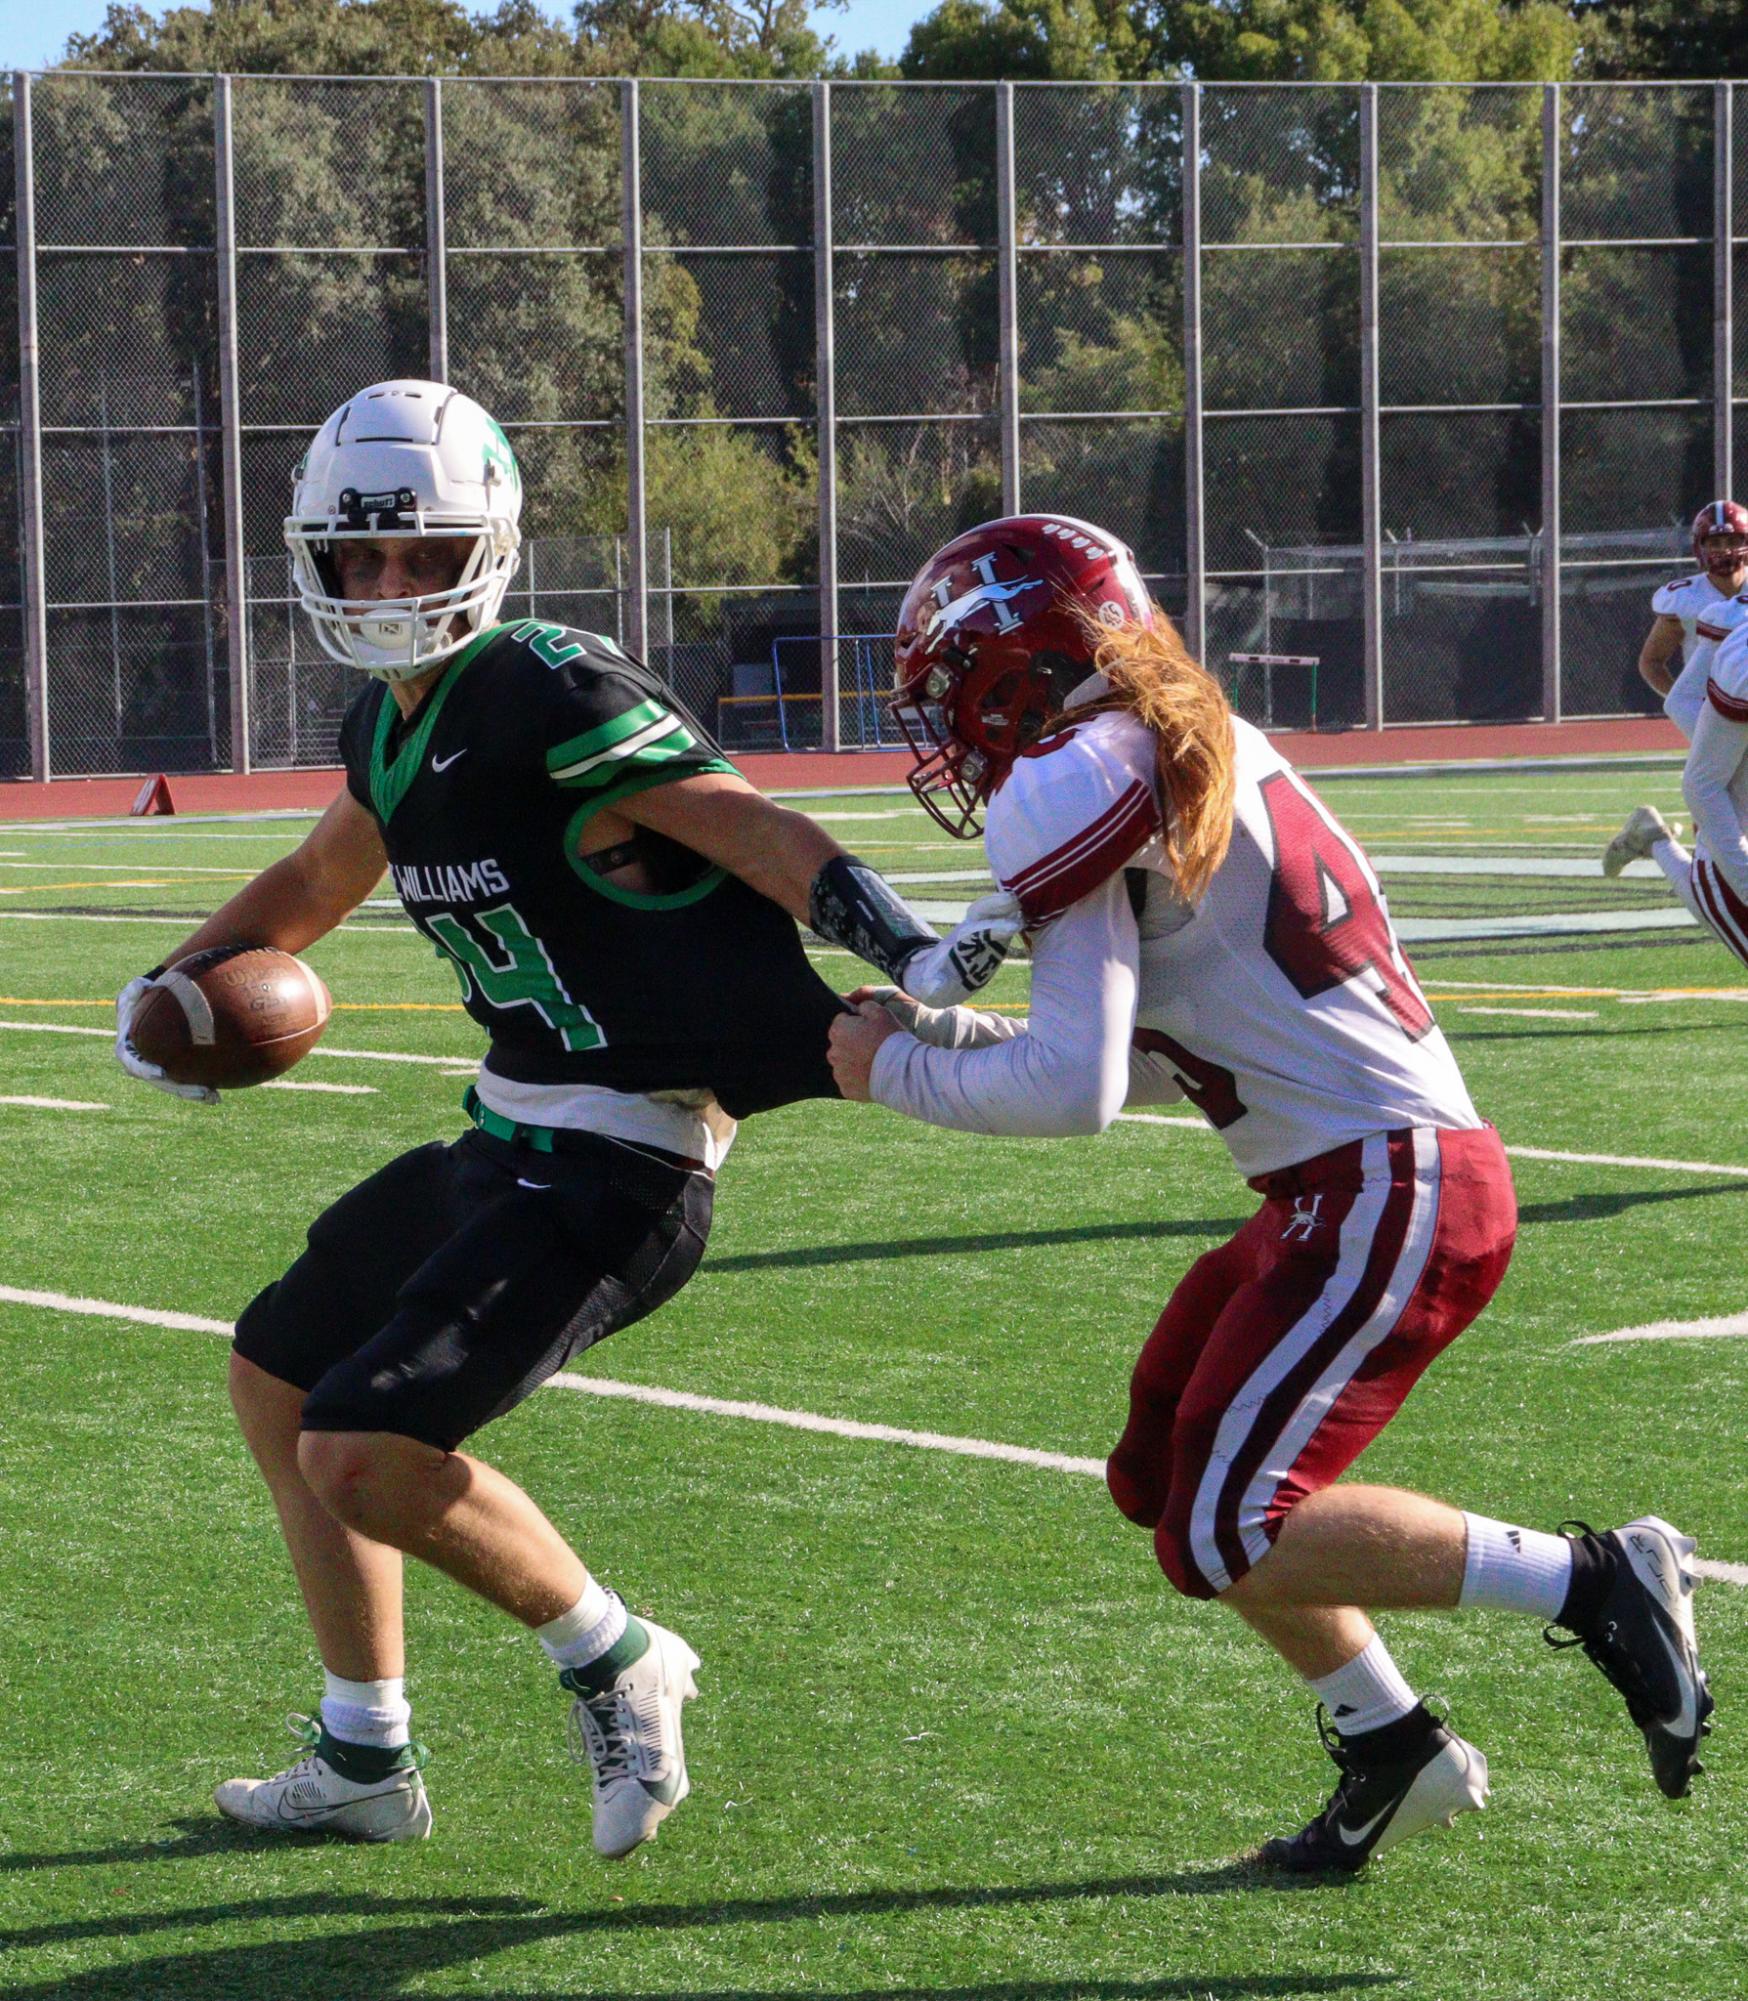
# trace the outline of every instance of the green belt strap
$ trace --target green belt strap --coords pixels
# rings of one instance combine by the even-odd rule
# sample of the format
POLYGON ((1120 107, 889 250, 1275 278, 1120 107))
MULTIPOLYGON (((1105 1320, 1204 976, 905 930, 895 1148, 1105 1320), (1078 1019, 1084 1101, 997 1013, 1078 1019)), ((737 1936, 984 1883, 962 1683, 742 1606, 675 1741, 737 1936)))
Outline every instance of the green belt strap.
POLYGON ((478 1129, 505 1142, 522 1145, 541 1152, 552 1152, 554 1148, 554 1132, 552 1128, 524 1124, 501 1116, 482 1103, 474 1086, 470 1084, 462 1100, 463 1108, 478 1129))

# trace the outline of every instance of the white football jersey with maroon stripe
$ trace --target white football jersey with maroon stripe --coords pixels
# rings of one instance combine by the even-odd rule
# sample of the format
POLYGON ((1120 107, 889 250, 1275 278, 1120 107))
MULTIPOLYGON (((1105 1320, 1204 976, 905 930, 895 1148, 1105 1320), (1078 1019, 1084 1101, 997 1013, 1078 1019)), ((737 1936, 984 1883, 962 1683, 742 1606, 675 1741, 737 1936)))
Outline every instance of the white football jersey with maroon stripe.
POLYGON ((1364 853, 1259 731, 1237 720, 1237 801, 1232 848, 1194 909, 1179 900, 1165 864, 1153 735, 1129 715, 1105 712, 1050 738, 1017 760, 987 809, 986 848, 997 880, 1017 897, 1029 927, 1037 930, 1121 869, 1133 869, 1141 942, 1136 1042, 1169 1062, 1183 1088, 1219 1131, 1247 1177, 1281 1169, 1377 1131, 1416 1126, 1474 1129, 1482 1123, 1394 934, 1376 875, 1364 853))
POLYGON ((1683 666, 1664 699, 1663 708, 1691 743, 1714 656, 1725 635, 1748 618, 1748 600, 1720 591, 1707 572, 1696 572, 1660 586, 1651 599, 1654 615, 1678 618, 1683 626, 1683 666))

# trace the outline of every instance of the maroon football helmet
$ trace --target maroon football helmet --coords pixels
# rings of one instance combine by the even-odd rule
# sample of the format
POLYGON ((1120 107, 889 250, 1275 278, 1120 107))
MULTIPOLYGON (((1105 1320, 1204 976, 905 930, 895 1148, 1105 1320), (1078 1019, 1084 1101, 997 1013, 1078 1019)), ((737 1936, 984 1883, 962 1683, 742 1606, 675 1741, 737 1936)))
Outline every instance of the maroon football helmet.
POLYGON ((898 620, 893 714, 918 760, 907 781, 918 800, 956 838, 979 832, 978 811, 1015 758, 1042 735, 1072 689, 1091 673, 1098 627, 1153 622, 1154 611, 1130 550, 1115 537, 1091 524, 1062 515, 1032 514, 990 521, 956 536, 925 563, 908 589, 898 620))
POLYGON ((1748 565, 1748 509, 1726 498, 1708 503, 1697 513, 1692 526, 1692 549, 1699 566, 1708 573, 1729 575, 1748 565))

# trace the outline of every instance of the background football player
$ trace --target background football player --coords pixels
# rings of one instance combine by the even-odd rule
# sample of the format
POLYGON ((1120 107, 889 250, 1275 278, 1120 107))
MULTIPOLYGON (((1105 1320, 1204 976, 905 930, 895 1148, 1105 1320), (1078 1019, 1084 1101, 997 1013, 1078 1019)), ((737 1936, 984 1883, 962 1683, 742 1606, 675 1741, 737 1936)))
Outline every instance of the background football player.
POLYGON ((1500 1138, 1479 1117, 1394 933, 1366 856, 1262 734, 1239 720, 1147 595, 1127 549, 1086 522, 1036 515, 989 523, 950 542, 917 575, 899 617, 897 712, 920 756, 911 786, 950 831, 969 834, 986 806, 988 862, 1033 942, 1029 1019, 873 1002, 831 1029, 840 1087, 931 1123, 979 1132, 1058 1135, 1100 1131, 1123 1104, 1132 1042, 1163 1058, 1264 1201, 1253 1220, 1184 1275, 1139 1357, 1108 1483, 1121 1511, 1152 1531, 1159 1563, 1179 1592, 1229 1604, 1305 1678, 1332 1720, 1321 1727, 1341 1779, 1326 1808, 1299 1833, 1267 1842, 1260 1859, 1287 1870, 1354 1869, 1404 1838, 1484 1802, 1487 1761, 1418 1703, 1361 1607, 1501 1607, 1560 1624, 1624 1694, 1665 1794, 1685 1794, 1711 1700, 1693 1648, 1690 1541, 1653 1516, 1606 1534, 1555 1535, 1510 1526, 1407 1491, 1333 1484, 1396 1412, 1427 1365, 1487 1305, 1512 1255, 1517 1209, 1500 1138))
POLYGON ((1638 656, 1638 671, 1647 684, 1662 697, 1664 710, 1690 742, 1702 703, 1711 658, 1724 634, 1748 614, 1748 606, 1735 602, 1748 582, 1748 509, 1722 498, 1702 506, 1692 523, 1691 542, 1697 570, 1659 586, 1650 603, 1655 617, 1638 656))
POLYGON ((1694 820, 1694 844, 1690 853, 1655 807, 1638 807, 1604 854, 1604 873, 1616 876, 1628 861, 1648 852, 1685 905, 1744 965, 1748 965, 1748 621, 1734 626, 1717 645, 1710 664, 1682 778, 1683 797, 1694 820))
POLYGON ((1742 828, 1748 816, 1748 772, 1742 763, 1748 740, 1748 528, 1748 510, 1731 501, 1716 501, 1701 510, 1694 523, 1694 547, 1702 572, 1663 587, 1652 602, 1660 614, 1641 655, 1640 670, 1655 688, 1658 684, 1646 662, 1665 627, 1675 630, 1685 650, 1685 665, 1666 695, 1664 707, 1690 743, 1683 775, 1683 797, 1694 818, 1694 848, 1690 854, 1674 828, 1654 806, 1638 806, 1603 852, 1604 873, 1614 878, 1633 860, 1650 856, 1681 900, 1737 957, 1748 964, 1748 850, 1742 828))
MULTIPOLYGON (((402 1554, 420 1557, 534 1630, 575 1697, 573 1725, 592 1763, 596 1849, 619 1856, 649 1837, 688 1788, 679 1717, 699 1662, 684 1639, 626 1613, 521 1488, 459 1446, 587 1346, 659 1307, 696 1269, 710 1224, 713 1178, 742 1115, 809 1096, 834 1095, 825 1030, 842 1005, 808 966, 794 918, 912 981, 967 992, 954 968, 965 953, 987 972, 1000 960, 1000 938, 938 940, 818 825, 756 794, 667 687, 609 640, 547 623, 495 623, 518 557, 521 477, 504 433, 476 403, 438 383, 394 380, 359 393, 324 423, 299 474, 285 531, 302 604, 328 654, 370 677, 341 725, 345 784, 312 833, 204 923, 172 957, 234 941, 298 952, 341 922, 389 869, 408 916, 455 966, 467 1010, 491 1038, 458 1142, 415 1147, 342 1197, 310 1226, 308 1248, 239 1318, 229 1376, 234 1410, 274 1501, 327 1675, 308 1755, 271 1779, 224 1781, 215 1802, 235 1820, 378 1840, 418 1838, 432 1823, 403 1693, 402 1554)), ((188 1098, 216 1094, 173 1083, 131 1048, 128 1023, 161 968, 130 983, 118 1003, 117 1055, 131 1073, 188 1098)))

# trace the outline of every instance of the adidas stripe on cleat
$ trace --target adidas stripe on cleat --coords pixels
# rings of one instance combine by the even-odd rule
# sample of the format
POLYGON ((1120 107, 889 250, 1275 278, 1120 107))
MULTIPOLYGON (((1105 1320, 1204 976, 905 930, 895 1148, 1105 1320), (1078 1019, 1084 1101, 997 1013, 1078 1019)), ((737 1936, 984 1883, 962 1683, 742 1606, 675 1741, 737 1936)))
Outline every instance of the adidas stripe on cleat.
POLYGON ((1478 1748, 1450 1732, 1420 1704, 1406 1717, 1381 1729, 1343 1740, 1320 1706, 1317 1725, 1325 1747, 1341 1774, 1336 1790, 1321 1813, 1297 1834, 1268 1840, 1255 1854, 1258 1865, 1291 1873, 1355 1873, 1376 1856, 1434 1826, 1450 1827, 1459 1813, 1481 1810, 1489 1794, 1487 1760, 1478 1748))
POLYGON ((1545 1635, 1554 1647, 1579 1646, 1625 1700, 1630 1717, 1643 1734, 1657 1787, 1672 1800, 1687 1795, 1692 1777, 1702 1770, 1697 1754, 1701 1739, 1710 1733, 1714 1700, 1698 1658, 1692 1607, 1694 1541, 1657 1516, 1645 1516, 1601 1536, 1581 1523, 1567 1524, 1612 1571, 1610 1585, 1597 1612, 1568 1638, 1545 1635))

